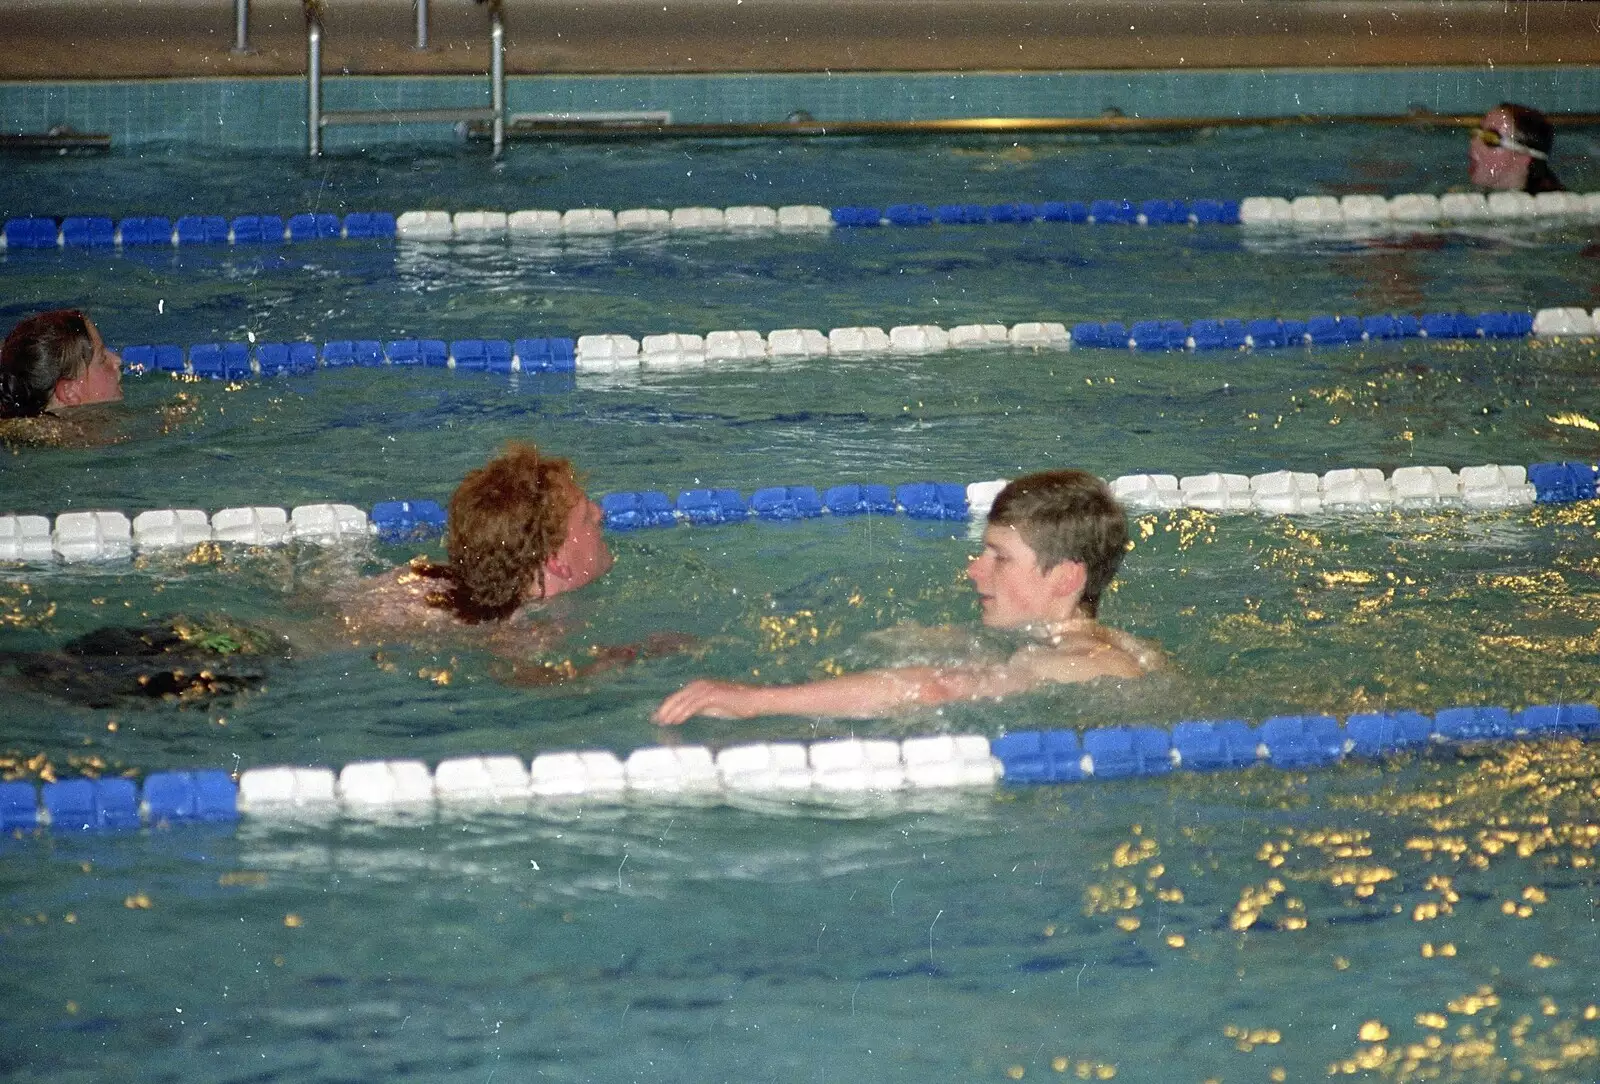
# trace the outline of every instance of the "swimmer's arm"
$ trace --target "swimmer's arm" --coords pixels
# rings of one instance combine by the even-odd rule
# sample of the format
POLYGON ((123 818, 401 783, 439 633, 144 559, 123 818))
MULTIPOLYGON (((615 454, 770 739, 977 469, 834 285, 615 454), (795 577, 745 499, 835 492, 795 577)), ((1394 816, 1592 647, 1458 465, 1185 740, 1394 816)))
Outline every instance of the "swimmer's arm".
POLYGON ((766 715, 789 715, 852 718, 880 718, 909 708, 931 706, 957 700, 996 698, 1031 689, 1044 680, 1030 667, 1005 666, 913 667, 870 671, 827 680, 794 685, 759 686, 708 680, 694 681, 663 701, 652 717, 658 725, 679 725, 698 715, 727 718, 749 718, 766 715))
POLYGON ((664 700, 652 717, 658 725, 678 725, 697 715, 730 718, 783 715, 855 718, 878 718, 912 708, 932 706, 959 700, 997 699, 1057 683, 1078 683, 1102 677, 1137 678, 1153 668, 1120 643, 1093 642, 1070 650, 1023 650, 1004 664, 883 669, 798 685, 761 686, 705 680, 693 682, 664 700))

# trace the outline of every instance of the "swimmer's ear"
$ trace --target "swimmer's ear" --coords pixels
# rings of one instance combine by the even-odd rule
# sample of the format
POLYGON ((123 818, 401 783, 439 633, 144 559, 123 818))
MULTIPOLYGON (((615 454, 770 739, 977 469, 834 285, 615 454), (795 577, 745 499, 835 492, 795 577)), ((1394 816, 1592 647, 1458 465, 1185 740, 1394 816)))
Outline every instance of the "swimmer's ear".
POLYGON ((82 391, 81 383, 69 378, 62 378, 57 381, 53 389, 52 396, 55 401, 64 406, 73 407, 81 405, 82 391))
POLYGON ((1086 566, 1080 562, 1063 560, 1053 567, 1045 575, 1049 591, 1055 597, 1066 598, 1083 591, 1087 578, 1086 566))

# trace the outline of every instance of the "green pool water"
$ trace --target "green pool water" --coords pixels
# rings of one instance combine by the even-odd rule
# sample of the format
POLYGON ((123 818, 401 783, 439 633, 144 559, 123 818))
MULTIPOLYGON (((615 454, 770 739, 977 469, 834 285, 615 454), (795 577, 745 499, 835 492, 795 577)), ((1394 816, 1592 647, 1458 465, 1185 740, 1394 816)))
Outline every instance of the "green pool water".
MULTIPOLYGON (((1595 751, 1576 742, 1544 740, 1290 773, 1266 770, 859 802, 589 803, 379 823, 353 817, 0 842, 0 1075, 22 1081, 485 1081, 1312 1080, 1592 1081, 1600 1064, 1594 980, 1595 751)), ((756 363, 564 380, 400 369, 348 370, 238 386, 131 377, 108 444, 0 455, 0 513, 436 498, 511 438, 573 457, 590 490, 995 479, 1056 465, 1183 474, 1595 459, 1594 343, 1410 343, 1239 354, 963 351, 918 358, 756 363)), ((992 321, 1175 318, 1515 308, 1598 303, 1592 228, 1264 238, 1232 230, 1043 226, 475 245, 383 245, 4 255, 5 315, 85 303, 113 343, 533 335, 992 321)), ((508 686, 495 660, 456 643, 353 643, 339 637, 327 600, 332 585, 404 560, 423 547, 224 549, 98 565, 0 568, 0 652, 47 652, 98 626, 208 613, 282 632, 291 647, 258 690, 215 705, 82 707, 28 685, 5 663, 0 745, 10 774, 126 772, 601 748, 621 754, 664 739, 647 720, 659 699, 695 675, 778 680, 1004 646, 918 630, 975 627, 967 526, 895 517, 616 533, 614 572, 551 609, 564 631, 551 662, 658 631, 688 634, 694 650, 555 689, 508 686)), ((1026 729, 1596 699, 1600 545, 1591 504, 1488 513, 1456 510, 1286 518, 1180 512, 1133 516, 1135 544, 1103 618, 1165 648, 1170 670, 1125 688, 1071 688, 877 722, 699 721, 666 738, 720 747, 740 740, 1026 729)), ((503 172, 440 154, 309 173, 298 161, 130 159, 26 167, 4 182, 5 213, 158 213, 537 206, 1039 199, 1444 188, 1460 148, 1427 136, 1405 162, 1336 129, 1132 143, 837 143, 777 155, 763 144, 513 149, 503 172)))

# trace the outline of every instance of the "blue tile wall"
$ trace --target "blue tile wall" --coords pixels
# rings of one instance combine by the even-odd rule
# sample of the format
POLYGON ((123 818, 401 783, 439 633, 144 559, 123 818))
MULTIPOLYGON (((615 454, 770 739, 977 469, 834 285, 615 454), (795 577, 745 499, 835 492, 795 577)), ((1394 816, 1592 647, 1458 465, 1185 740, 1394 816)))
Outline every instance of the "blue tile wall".
MULTIPOLYGON (((1600 66, 1555 68, 1106 71, 1047 73, 891 73, 610 76, 525 76, 508 79, 508 109, 513 112, 667 109, 679 123, 775 122, 800 108, 823 120, 917 120, 985 116, 1098 116, 1113 108, 1129 116, 1280 116, 1302 114, 1399 114, 1417 106, 1443 113, 1475 113, 1500 100, 1533 100, 1549 111, 1585 111, 1600 99, 1600 66)), ((192 79, 131 82, 0 83, 0 131, 41 132, 57 124, 111 135, 115 146, 166 143, 301 150, 305 144, 305 81, 286 77, 225 80, 192 79)), ((325 109, 485 107, 489 90, 484 77, 329 77, 323 84, 325 109)), ((384 124, 325 129, 324 144, 331 149, 381 142, 449 141, 458 138, 451 125, 384 124)))

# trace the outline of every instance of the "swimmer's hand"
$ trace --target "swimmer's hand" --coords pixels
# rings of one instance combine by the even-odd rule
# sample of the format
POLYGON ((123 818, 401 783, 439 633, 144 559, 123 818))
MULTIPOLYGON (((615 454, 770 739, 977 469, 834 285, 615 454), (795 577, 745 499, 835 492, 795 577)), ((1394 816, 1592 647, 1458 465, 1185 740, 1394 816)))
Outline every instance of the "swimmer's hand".
POLYGON ((699 715, 722 718, 748 718, 765 713, 763 699, 767 689, 738 683, 709 680, 696 680, 665 699, 652 716, 652 722, 662 726, 680 725, 699 715))

